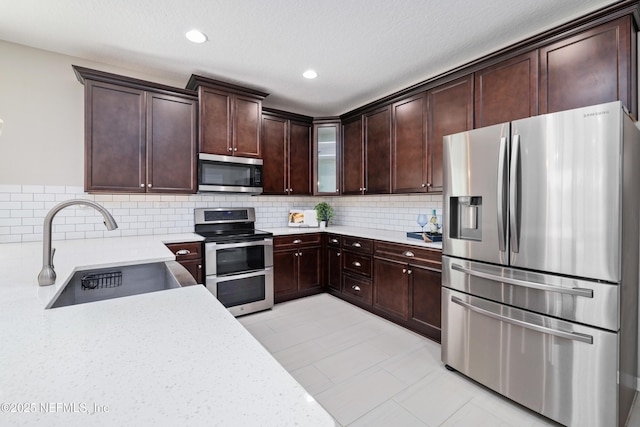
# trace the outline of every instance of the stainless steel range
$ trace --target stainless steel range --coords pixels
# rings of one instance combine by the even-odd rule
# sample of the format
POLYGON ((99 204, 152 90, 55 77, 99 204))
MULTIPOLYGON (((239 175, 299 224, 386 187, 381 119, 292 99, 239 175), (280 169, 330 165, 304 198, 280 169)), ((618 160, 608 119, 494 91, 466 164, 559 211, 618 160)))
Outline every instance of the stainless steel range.
POLYGON ((195 232, 205 238, 205 259, 206 287, 234 316, 238 316, 272 308, 274 304, 273 283, 273 234, 255 229, 255 212, 253 208, 197 208, 195 212, 195 232))

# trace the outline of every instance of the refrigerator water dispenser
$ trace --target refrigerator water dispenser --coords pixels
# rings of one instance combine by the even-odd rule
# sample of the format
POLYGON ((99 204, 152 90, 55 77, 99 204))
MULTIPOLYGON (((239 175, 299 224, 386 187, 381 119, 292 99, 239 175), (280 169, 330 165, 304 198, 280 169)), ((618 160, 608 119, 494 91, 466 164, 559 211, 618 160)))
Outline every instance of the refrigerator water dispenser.
POLYGON ((450 197, 450 215, 449 222, 450 238, 479 241, 482 241, 482 197, 466 196, 462 197, 450 197))

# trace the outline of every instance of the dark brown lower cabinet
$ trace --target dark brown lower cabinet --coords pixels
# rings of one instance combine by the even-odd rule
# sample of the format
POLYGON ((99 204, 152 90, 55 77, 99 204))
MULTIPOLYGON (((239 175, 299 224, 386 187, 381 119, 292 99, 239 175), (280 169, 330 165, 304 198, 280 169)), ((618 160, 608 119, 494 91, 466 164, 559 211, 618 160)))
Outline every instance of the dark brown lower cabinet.
POLYGON ((411 265, 410 268, 412 272, 409 284, 409 297, 408 320, 410 328, 423 334, 439 342, 441 333, 441 271, 416 265, 411 265))
POLYGON ((176 243, 166 244, 167 247, 175 254, 176 260, 190 272, 198 284, 204 284, 204 278, 203 274, 204 270, 203 261, 203 242, 185 242, 183 243, 176 243))
POLYGON ((337 247, 329 246, 327 249, 327 263, 326 267, 327 271, 327 288, 339 292, 340 292, 341 288, 342 279, 341 258, 341 251, 339 246, 337 247))
POLYGON ((274 238, 274 250, 273 254, 274 270, 274 301, 277 303, 318 293, 323 292, 322 281, 323 268, 322 255, 322 235, 318 233, 299 235, 281 236, 274 238))
POLYGON ((406 263, 377 257, 374 257, 373 266, 374 283, 373 302, 373 307, 401 320, 407 320, 408 316, 409 302, 409 277, 411 271, 406 263))

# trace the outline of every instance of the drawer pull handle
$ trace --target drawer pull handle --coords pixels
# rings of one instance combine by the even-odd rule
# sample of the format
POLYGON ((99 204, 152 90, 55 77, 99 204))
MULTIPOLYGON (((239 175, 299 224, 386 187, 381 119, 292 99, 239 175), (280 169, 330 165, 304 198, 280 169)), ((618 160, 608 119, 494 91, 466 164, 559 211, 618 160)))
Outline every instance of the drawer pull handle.
POLYGON ((352 289, 358 292, 362 289, 360 287, 356 285, 352 285, 352 289))
POLYGON ((185 249, 181 249, 176 252, 176 255, 182 256, 183 255, 189 255, 191 252, 189 250, 185 249))
POLYGON ((356 267, 360 267, 362 266, 360 262, 356 261, 355 260, 352 264, 356 267))
POLYGON ((331 242, 332 243, 338 243, 338 240, 337 239, 333 239, 332 237, 331 242))
POLYGON ((303 243, 302 242, 302 240, 300 239, 296 239, 292 242, 295 244, 303 243))
POLYGON ((413 257, 415 256, 413 252, 409 251, 406 251, 402 254, 405 256, 409 257, 413 257))
POLYGON ((353 247, 360 248, 362 247, 360 243, 358 242, 356 242, 352 244, 353 247))

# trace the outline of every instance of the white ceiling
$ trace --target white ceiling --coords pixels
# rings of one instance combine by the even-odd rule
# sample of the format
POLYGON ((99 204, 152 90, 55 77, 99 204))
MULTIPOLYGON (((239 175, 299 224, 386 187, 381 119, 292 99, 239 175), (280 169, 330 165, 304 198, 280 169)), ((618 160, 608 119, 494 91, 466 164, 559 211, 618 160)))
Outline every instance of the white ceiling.
POLYGON ((385 96, 532 35, 615 2, 609 0, 247 0, 0 0, 0 39, 108 64, 185 83, 192 73, 198 74, 262 90, 270 94, 263 105, 317 117, 338 115, 385 96), (184 32, 196 27, 208 35, 210 41, 200 46, 185 40, 184 32), (316 69, 320 77, 308 81, 300 75, 308 68, 316 69))

